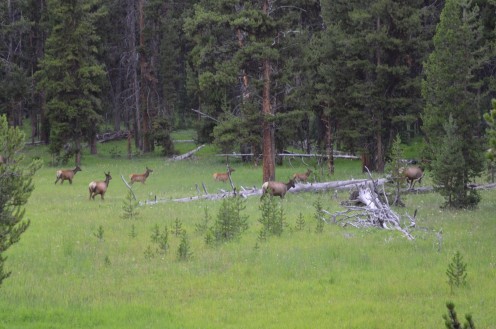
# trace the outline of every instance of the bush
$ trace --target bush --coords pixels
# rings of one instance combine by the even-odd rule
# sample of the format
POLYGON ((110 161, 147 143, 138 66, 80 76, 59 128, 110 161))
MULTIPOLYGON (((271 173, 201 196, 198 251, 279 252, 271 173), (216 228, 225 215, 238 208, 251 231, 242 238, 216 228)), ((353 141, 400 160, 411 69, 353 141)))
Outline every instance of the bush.
POLYGON ((220 242, 229 241, 234 239, 240 237, 242 233, 248 229, 247 221, 248 217, 241 214, 246 207, 246 201, 240 197, 236 197, 224 199, 218 213, 216 221, 207 234, 206 241, 213 241, 220 242), (207 237, 211 234, 210 238, 207 237))

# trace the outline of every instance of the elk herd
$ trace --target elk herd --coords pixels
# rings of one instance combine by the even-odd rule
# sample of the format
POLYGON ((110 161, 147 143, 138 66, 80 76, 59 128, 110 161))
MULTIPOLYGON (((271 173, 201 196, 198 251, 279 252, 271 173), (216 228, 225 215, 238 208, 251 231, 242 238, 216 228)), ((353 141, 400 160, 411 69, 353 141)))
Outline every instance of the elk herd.
MULTIPOLYGON (((267 194, 273 196, 279 196, 282 200, 289 189, 294 188, 296 183, 307 183, 313 171, 309 169, 304 173, 294 173, 292 177, 287 183, 274 181, 268 181, 263 183, 262 188, 262 198, 267 194)), ((104 200, 104 196, 108 188, 110 181, 112 178, 110 172, 104 172, 105 180, 95 180, 90 182, 88 186, 90 200, 94 200, 95 196, 100 195, 102 200, 104 200)), ((410 166, 399 170, 406 180, 409 190, 412 190, 417 182, 421 183, 424 173, 422 168, 418 166, 410 166)), ((73 169, 61 169, 56 171, 56 177, 55 184, 60 181, 62 185, 66 179, 71 184, 77 172, 82 171, 81 167, 77 166, 73 169)), ((146 166, 146 171, 141 174, 129 174, 129 184, 137 182, 144 184, 150 174, 154 171, 146 166)), ((231 174, 236 170, 228 166, 226 172, 215 173, 211 176, 215 181, 224 182, 231 179, 231 174)), ((5 160, 0 156, 1 163, 5 160)))

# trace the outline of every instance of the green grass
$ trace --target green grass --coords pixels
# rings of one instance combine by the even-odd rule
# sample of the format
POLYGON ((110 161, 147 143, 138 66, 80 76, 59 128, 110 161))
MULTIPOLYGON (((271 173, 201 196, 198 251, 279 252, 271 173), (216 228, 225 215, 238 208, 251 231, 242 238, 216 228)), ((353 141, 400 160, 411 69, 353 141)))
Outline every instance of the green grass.
MULTIPOLYGON (((139 200, 157 198, 163 200, 197 195, 195 184, 205 183, 210 193, 229 188, 228 184, 212 181, 211 173, 225 170, 224 158, 214 156, 215 148, 208 146, 194 158, 180 162, 167 161, 155 155, 139 156, 127 161, 124 143, 101 144, 98 156, 84 155, 82 171, 76 174, 73 184, 54 185, 56 168, 46 165, 36 174, 34 191, 26 208, 26 216, 32 224, 20 241, 9 250, 6 266, 13 274, 0 288, 0 328, 305 328, 442 328, 446 301, 453 301, 460 316, 471 312, 478 328, 496 328, 496 297, 496 251, 494 215, 496 208, 496 191, 482 191, 483 200, 477 211, 440 211, 442 198, 435 194, 405 196, 407 209, 397 209, 400 214, 418 209, 418 229, 413 232, 417 239, 409 242, 396 231, 362 230, 326 225, 322 234, 315 234, 314 203, 319 197, 325 209, 331 212, 341 210, 339 202, 347 198, 348 192, 339 193, 337 201, 331 193, 288 194, 282 202, 288 226, 281 237, 257 244, 259 209, 257 196, 246 200, 246 210, 250 226, 240 240, 214 247, 205 245, 203 236, 195 232, 195 225, 203 220, 205 207, 214 220, 222 201, 166 202, 139 207, 139 219, 134 221, 121 219, 126 189, 119 175, 144 172, 146 165, 154 170, 145 185, 136 184, 134 190, 139 200), (145 257, 145 251, 157 249, 150 237, 154 226, 171 227, 179 219, 190 238, 193 255, 191 261, 183 262, 176 260, 180 237, 169 234, 170 249, 167 254, 154 253, 152 258, 145 257), (460 251, 467 265, 468 285, 451 292, 445 272, 456 250, 460 251), (88 182, 104 178, 103 171, 110 171, 113 177, 104 200, 89 201, 88 182), (293 230, 300 212, 306 221, 306 230, 293 230), (434 233, 442 229, 443 236, 441 252, 434 233), (104 231, 102 241, 97 236, 100 225, 104 231), (122 156, 116 158, 113 150, 122 150, 122 156), (130 237, 132 224, 137 234, 135 238, 130 237)), ((261 185, 262 169, 233 159, 235 185, 248 187, 261 185)), ((359 162, 339 160, 336 164, 336 175, 330 179, 362 178, 359 162)), ((299 159, 277 168, 277 178, 284 181, 295 171, 305 172, 305 166, 299 159)), ((50 163, 44 146, 28 149, 27 158, 38 156, 50 163)), ((184 143, 184 152, 193 149, 196 145, 184 143)))

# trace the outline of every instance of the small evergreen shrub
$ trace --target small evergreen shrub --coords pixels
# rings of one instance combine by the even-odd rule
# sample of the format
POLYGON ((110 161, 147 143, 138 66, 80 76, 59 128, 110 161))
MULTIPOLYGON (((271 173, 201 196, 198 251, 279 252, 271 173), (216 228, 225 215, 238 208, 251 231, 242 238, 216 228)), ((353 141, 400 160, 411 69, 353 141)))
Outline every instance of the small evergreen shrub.
POLYGON ((96 237, 101 241, 105 240, 104 239, 104 230, 102 225, 99 225, 99 226, 96 233, 94 234, 95 236, 96 237))
POLYGON ((207 231, 209 227, 211 219, 211 217, 208 211, 208 207, 205 207, 204 210, 204 215, 203 220, 195 225, 195 231, 200 234, 205 234, 207 231))
POLYGON ((458 250, 456 251, 452 259, 452 261, 448 266, 446 273, 448 277, 448 283, 450 286, 452 293, 454 288, 455 287, 459 287, 466 284, 466 279, 467 275, 466 270, 467 264, 463 263, 463 258, 458 250))
POLYGON ((183 261, 189 260, 192 256, 192 254, 189 239, 186 231, 182 231, 181 238, 177 253, 178 257, 178 260, 183 261))
POLYGON ((137 210, 139 203, 136 199, 135 201, 132 193, 130 189, 128 191, 124 200, 123 199, 123 203, 122 210, 123 208, 123 213, 121 217, 124 219, 138 219, 139 212, 137 210))
MULTIPOLYGON (((448 314, 443 315, 443 319, 445 320, 445 325, 447 329, 462 329, 462 326, 457 317, 457 314, 455 310, 455 306, 453 302, 448 302, 446 305, 448 309, 448 314)), ((463 329, 475 329, 475 325, 473 321, 472 317, 470 314, 466 314, 468 315, 465 315, 466 322, 463 326, 463 329)))
POLYGON ((301 212, 300 211, 298 218, 297 217, 295 229, 297 231, 303 231, 305 228, 306 223, 304 218, 301 212))
POLYGON ((155 225, 152 231, 151 239, 153 243, 157 244, 157 253, 165 253, 168 251, 169 247, 169 241, 168 243, 169 236, 169 232, 166 225, 161 233, 159 226, 155 225))
POLYGON ((215 222, 207 234, 206 241, 209 234, 212 236, 212 240, 216 242, 223 242, 232 240, 240 237, 242 233, 248 229, 247 216, 242 215, 242 213, 246 207, 246 200, 238 196, 235 197, 223 199, 217 218, 215 222))
POLYGON ((182 229, 182 222, 177 217, 174 224, 174 226, 173 231, 175 236, 177 237, 181 235, 183 230, 182 229))
POLYGON ((130 233, 129 234, 130 237, 132 238, 136 238, 137 236, 137 234, 136 229, 134 224, 132 224, 130 233))
POLYGON ((261 217, 258 221, 262 224, 262 228, 259 234, 259 240, 262 241, 271 236, 280 236, 283 232, 285 221, 284 211, 281 202, 274 201, 277 200, 271 196, 262 198, 259 208, 261 212, 261 217))
POLYGON ((314 212, 314 217, 316 221, 316 227, 315 232, 318 233, 322 233, 323 231, 325 222, 323 216, 324 215, 322 203, 320 196, 314 203, 315 213, 314 212))

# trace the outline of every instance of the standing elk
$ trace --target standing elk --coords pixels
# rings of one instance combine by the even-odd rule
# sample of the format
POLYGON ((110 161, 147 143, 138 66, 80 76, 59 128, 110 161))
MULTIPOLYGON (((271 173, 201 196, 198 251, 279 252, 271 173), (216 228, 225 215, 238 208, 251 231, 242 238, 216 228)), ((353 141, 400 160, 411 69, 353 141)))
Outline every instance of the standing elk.
POLYGON ((62 170, 58 170, 56 173, 56 179, 55 183, 56 185, 59 180, 61 181, 61 184, 63 184, 65 180, 68 180, 71 185, 72 183, 72 181, 75 175, 78 171, 82 171, 82 169, 78 166, 77 165, 74 169, 62 170))
POLYGON ((213 175, 213 179, 217 181, 219 181, 226 182, 231 174, 231 173, 235 171, 235 169, 229 167, 227 172, 225 173, 214 173, 213 175))
POLYGON ((90 201, 92 198, 94 201, 94 197, 99 194, 101 195, 101 199, 104 200, 104 194, 105 194, 109 184, 109 182, 112 178, 110 174, 110 172, 106 173, 104 171, 105 177, 106 175, 105 181, 92 181, 89 185, 89 193, 90 193, 89 197, 90 201))
POLYGON ((273 196, 280 196, 281 199, 283 199, 286 193, 290 188, 294 188, 295 184, 293 179, 290 179, 288 183, 284 183, 280 182, 272 181, 265 182, 262 186, 262 197, 263 199, 264 195, 268 193, 273 196))
POLYGON ((403 175, 405 176, 406 180, 409 185, 409 190, 413 189, 416 182, 417 180, 421 185, 421 181, 424 176, 424 173, 422 168, 417 166, 410 166, 412 167, 408 167, 403 170, 403 175))
POLYGON ((135 182, 140 182, 144 184, 150 173, 154 171, 152 170, 147 167, 146 168, 146 172, 142 174, 132 174, 128 177, 130 177, 130 183, 132 184, 135 182))
POLYGON ((313 171, 310 169, 308 169, 306 173, 295 173, 293 176, 293 180, 296 182, 302 182, 306 183, 307 182, 309 177, 313 171))

